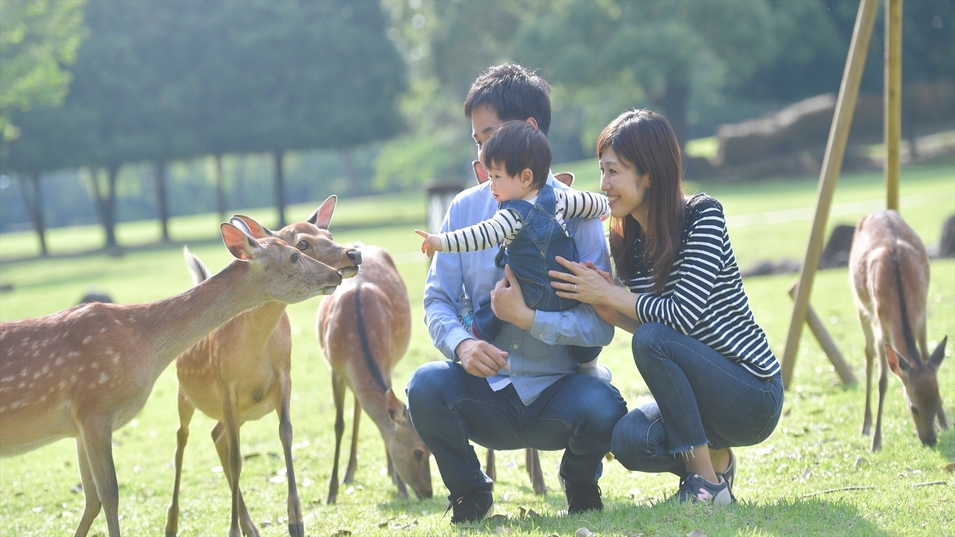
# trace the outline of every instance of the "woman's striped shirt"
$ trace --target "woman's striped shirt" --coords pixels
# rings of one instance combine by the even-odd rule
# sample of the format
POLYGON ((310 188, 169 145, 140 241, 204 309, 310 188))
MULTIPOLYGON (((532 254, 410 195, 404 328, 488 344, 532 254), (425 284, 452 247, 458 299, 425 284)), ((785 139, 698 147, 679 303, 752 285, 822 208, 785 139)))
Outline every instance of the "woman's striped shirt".
POLYGON ((779 372, 780 366, 769 346, 765 333, 756 323, 743 288, 742 280, 729 238, 722 206, 717 200, 704 194, 698 194, 687 201, 683 234, 683 246, 675 260, 663 292, 658 296, 651 295, 654 279, 642 261, 642 246, 639 242, 635 250, 635 275, 627 284, 632 293, 640 293, 636 306, 637 319, 644 323, 653 322, 664 324, 701 342, 760 377, 770 377, 779 372))

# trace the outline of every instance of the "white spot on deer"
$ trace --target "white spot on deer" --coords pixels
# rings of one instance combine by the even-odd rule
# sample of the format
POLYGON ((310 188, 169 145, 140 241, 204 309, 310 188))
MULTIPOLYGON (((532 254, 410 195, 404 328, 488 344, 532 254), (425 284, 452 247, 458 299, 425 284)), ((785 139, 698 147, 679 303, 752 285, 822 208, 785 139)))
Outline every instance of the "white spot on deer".
POLYGON ((112 358, 112 362, 115 364, 118 364, 120 360, 121 355, 119 353, 112 358))
POLYGON ((26 385, 26 381, 22 382, 18 385, 18 388, 24 388, 26 385))
POLYGON ((59 366, 63 364, 64 360, 64 359, 61 355, 59 358, 58 356, 54 363, 54 366, 59 366))
POLYGON ((21 371, 20 376, 25 377, 27 376, 28 372, 28 368, 25 368, 21 371))
POLYGON ((92 339, 92 336, 87 336, 83 339, 82 344, 84 345, 88 344, 92 339))
POLYGON ((46 395, 42 395, 38 400, 38 403, 41 403, 46 401, 47 397, 46 395))
POLYGON ((0 382, 12 382, 17 377, 10 375, 12 376, 5 377, 1 379, 0 378, 0 382))
POLYGON ((107 332, 108 328, 104 326, 104 327, 101 328, 100 332, 103 333, 107 332))
POLYGON ((99 384, 104 384, 109 379, 109 375, 104 371, 101 375, 99 380, 99 384))
POLYGON ((43 374, 47 374, 50 370, 50 368, 49 364, 44 364, 42 371, 43 374))
MULTIPOLYGON (((65 387, 67 383, 67 381, 65 380, 61 380, 58 385, 58 388, 61 389, 65 387)), ((75 376, 73 378, 75 381, 75 376)))
POLYGON ((95 369, 99 367, 99 362, 97 361, 93 361, 91 365, 91 368, 95 369))
POLYGON ((75 358, 80 356, 81 355, 80 352, 76 351, 71 351, 68 355, 69 358, 75 358))
POLYGON ((24 404, 20 401, 16 401, 11 404, 11 408, 14 409, 15 409, 23 405, 24 404))

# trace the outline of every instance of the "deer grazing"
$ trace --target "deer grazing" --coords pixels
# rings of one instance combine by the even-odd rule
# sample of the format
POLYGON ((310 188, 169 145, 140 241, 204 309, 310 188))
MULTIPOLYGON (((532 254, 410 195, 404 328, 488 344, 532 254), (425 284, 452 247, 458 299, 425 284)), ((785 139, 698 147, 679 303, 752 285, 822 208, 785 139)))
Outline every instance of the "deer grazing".
MULTIPOLYGON (((232 513, 230 536, 239 536, 239 523, 244 534, 251 537, 260 535, 245 506, 239 486, 242 458, 239 447, 239 429, 245 421, 256 420, 275 410, 279 418, 279 435, 283 446, 288 482, 288 514, 289 534, 293 537, 304 537, 304 526, 292 459, 292 427, 289 416, 291 388, 291 330, 285 302, 267 302, 233 318, 176 359, 176 370, 179 383, 178 404, 180 422, 175 459, 175 481, 171 503, 167 512, 166 535, 172 537, 178 533, 179 491, 184 449, 188 438, 191 419, 196 409, 219 422, 212 429, 212 438, 232 493, 232 513)), ((345 279, 358 273, 361 256, 358 250, 335 243, 328 229, 338 199, 332 195, 305 221, 289 225, 275 233, 244 216, 236 216, 232 220, 248 227, 254 238, 276 236, 305 254, 340 271, 345 279)), ((199 284, 209 278, 209 272, 199 259, 187 252, 186 258, 195 283, 199 284)))
POLYGON ((927 252, 921 240, 896 212, 887 210, 869 214, 862 219, 857 227, 850 252, 849 273, 860 320, 866 340, 866 402, 862 433, 869 435, 871 422, 870 398, 874 357, 879 357, 879 398, 871 450, 881 450, 881 422, 888 367, 902 380, 906 400, 920 440, 925 445, 936 444, 935 417, 943 430, 948 427, 939 392, 937 373, 944 357, 947 336, 929 357, 926 336, 926 304, 929 279, 929 265, 927 252))
POLYGON ((329 483, 328 504, 335 504, 339 485, 338 470, 341 442, 345 426, 343 416, 346 384, 355 395, 350 456, 344 479, 345 484, 353 481, 357 463, 358 428, 362 407, 376 424, 385 443, 388 471, 402 498, 408 498, 406 482, 419 499, 431 498, 430 453, 414 429, 404 404, 396 398, 391 388, 392 369, 407 350, 411 334, 410 309, 406 288, 389 254, 378 246, 360 246, 364 265, 360 275, 349 280, 333 294, 322 301, 317 314, 317 333, 319 346, 331 368, 333 395, 336 411, 335 431, 336 435, 334 462, 329 483))
POLYGON ((101 507, 105 512, 110 537, 119 537, 118 488, 112 453, 112 432, 130 421, 143 407, 159 375, 178 355, 240 312, 270 301, 296 303, 317 295, 332 293, 343 279, 337 270, 302 255, 299 251, 274 238, 255 240, 245 229, 226 223, 220 225, 223 241, 236 260, 213 277, 179 295, 154 302, 138 304, 89 303, 43 317, 0 323, 0 457, 20 454, 65 437, 76 437, 78 461, 86 504, 75 536, 86 536, 101 507))

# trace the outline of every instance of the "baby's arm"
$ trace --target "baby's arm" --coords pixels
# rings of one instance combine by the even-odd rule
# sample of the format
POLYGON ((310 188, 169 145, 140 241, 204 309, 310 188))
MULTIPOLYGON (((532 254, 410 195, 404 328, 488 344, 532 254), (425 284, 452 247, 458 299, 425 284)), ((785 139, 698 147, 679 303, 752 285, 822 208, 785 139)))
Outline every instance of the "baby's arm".
POLYGON ((564 195, 564 218, 602 218, 610 215, 609 203, 605 195, 589 192, 569 189, 562 191, 557 191, 564 195))
POLYGON ((488 249, 515 235, 522 228, 522 223, 517 213, 511 210, 498 210, 493 217, 466 228, 436 235, 430 235, 420 230, 415 230, 415 232, 426 239, 421 248, 423 253, 428 253, 428 244, 438 244, 438 247, 430 248, 432 256, 434 251, 451 252, 470 252, 488 249))

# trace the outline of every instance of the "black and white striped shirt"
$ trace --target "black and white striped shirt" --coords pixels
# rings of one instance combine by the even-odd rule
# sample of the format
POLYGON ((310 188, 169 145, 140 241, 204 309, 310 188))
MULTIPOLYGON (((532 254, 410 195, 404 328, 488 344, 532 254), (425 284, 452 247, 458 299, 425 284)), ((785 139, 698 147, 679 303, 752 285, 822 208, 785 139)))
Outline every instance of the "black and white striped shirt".
POLYGON ((755 321, 743 288, 742 279, 729 239, 722 206, 717 200, 704 194, 698 194, 687 201, 683 238, 684 245, 674 261, 668 280, 660 296, 651 295, 654 279, 642 262, 642 248, 638 243, 635 275, 627 284, 632 293, 641 293, 636 303, 637 318, 643 323, 654 322, 664 324, 701 342, 760 377, 771 377, 781 370, 779 364, 770 348, 765 334, 755 321))
MULTIPOLYGON (((507 246, 523 227, 523 223, 519 214, 513 210, 503 209, 496 212, 491 218, 462 229, 440 234, 443 252, 468 252, 488 249, 503 242, 507 246)), ((556 220, 566 233, 565 219, 576 218, 595 218, 609 215, 609 205, 605 195, 583 191, 554 189, 556 220)), ((528 201, 532 204, 536 202, 536 198, 528 201)))

